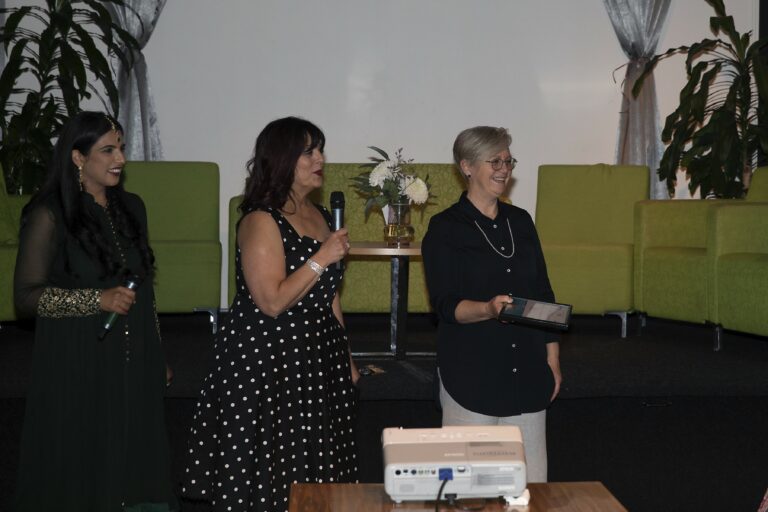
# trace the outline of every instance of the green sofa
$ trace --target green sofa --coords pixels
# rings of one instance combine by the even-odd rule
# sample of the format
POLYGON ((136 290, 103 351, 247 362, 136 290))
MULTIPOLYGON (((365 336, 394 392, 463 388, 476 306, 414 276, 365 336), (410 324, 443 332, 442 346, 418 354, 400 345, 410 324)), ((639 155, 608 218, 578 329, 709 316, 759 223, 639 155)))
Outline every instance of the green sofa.
POLYGON ((149 237, 156 259, 155 289, 158 313, 179 313, 197 311, 209 312, 215 330, 220 303, 221 281, 221 244, 219 240, 219 170, 217 164, 208 162, 132 161, 126 165, 125 189, 138 194, 143 200, 147 208, 149 237))
POLYGON ((633 209, 635 202, 648 198, 649 172, 646 166, 597 165, 543 165, 539 167, 536 212, 536 227, 541 241, 550 280, 558 302, 572 304, 574 314, 617 314, 622 320, 622 337, 626 336, 627 314, 633 310, 633 209))
POLYGON ((727 235, 722 232, 722 228, 716 229, 717 218, 727 219, 738 214, 725 212, 734 207, 739 208, 768 197, 768 172, 764 167, 755 171, 751 187, 746 199, 720 200, 658 200, 640 201, 635 206, 635 308, 640 313, 662 318, 697 323, 720 323, 714 300, 719 292, 714 272, 717 265, 720 252, 730 253, 731 249, 718 247, 719 245, 740 247, 738 243, 731 244, 727 235))
MULTIPOLYGON (((390 258, 348 256, 346 273, 340 294, 344 311, 349 313, 366 312, 390 312, 390 258)), ((312 195, 312 200, 329 208, 329 198, 332 191, 343 191, 345 198, 345 226, 349 229, 351 241, 383 241, 384 220, 379 209, 372 210, 366 221, 364 211, 364 201, 353 189, 351 179, 364 171, 355 163, 325 163, 324 185, 312 195)), ((411 221, 415 231, 415 241, 421 241, 427 229, 431 216, 441 211, 457 201, 465 185, 452 164, 411 164, 409 171, 423 178, 429 176, 431 191, 435 196, 427 207, 414 209, 411 214, 411 221)), ((415 313, 429 312, 430 308, 421 257, 410 257, 409 273, 408 311, 415 313)), ((228 298, 230 305, 235 293, 234 261, 235 235, 235 225, 240 216, 237 209, 242 197, 238 195, 229 201, 229 281, 228 298)))

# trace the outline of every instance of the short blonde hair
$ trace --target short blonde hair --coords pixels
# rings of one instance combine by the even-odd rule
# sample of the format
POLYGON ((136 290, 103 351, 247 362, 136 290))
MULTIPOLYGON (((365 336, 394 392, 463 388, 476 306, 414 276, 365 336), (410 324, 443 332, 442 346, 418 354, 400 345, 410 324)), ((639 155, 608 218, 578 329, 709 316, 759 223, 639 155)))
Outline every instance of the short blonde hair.
POLYGON ((472 164, 489 156, 509 148, 512 142, 512 138, 507 129, 502 127, 476 126, 462 131, 456 138, 453 147, 454 162, 461 172, 461 161, 465 160, 472 164))

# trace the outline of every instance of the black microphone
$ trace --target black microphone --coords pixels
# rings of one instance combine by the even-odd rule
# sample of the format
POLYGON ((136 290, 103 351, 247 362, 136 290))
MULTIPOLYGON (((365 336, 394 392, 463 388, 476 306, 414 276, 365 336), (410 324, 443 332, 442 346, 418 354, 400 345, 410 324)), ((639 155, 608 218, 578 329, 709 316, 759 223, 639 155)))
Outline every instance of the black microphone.
MULTIPOLYGON (((99 340, 103 340, 111 329, 112 329, 118 317, 118 312, 111 312, 107 317, 105 321, 101 332, 98 337, 99 340)), ((142 282, 142 278, 136 275, 130 275, 124 280, 123 286, 131 290, 136 290, 142 282)))
MULTIPOLYGON (((345 205, 344 193, 340 191, 332 191, 330 197, 330 201, 332 217, 332 227, 333 231, 337 231, 343 227, 343 217, 345 205)), ((342 261, 340 259, 336 264, 337 270, 341 270, 343 265, 342 261)))

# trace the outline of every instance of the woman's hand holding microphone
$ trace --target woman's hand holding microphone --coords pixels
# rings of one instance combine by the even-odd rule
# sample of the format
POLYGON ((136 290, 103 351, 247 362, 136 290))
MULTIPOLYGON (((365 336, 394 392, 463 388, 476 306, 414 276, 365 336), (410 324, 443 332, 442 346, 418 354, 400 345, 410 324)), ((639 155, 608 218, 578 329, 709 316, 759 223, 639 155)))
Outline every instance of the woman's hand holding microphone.
POLYGON ((324 268, 326 268, 342 259, 348 254, 350 247, 348 231, 345 227, 331 233, 327 239, 323 242, 320 248, 311 258, 324 268))
POLYGON ((118 286, 116 287, 102 290, 100 300, 100 308, 105 311, 117 313, 121 315, 127 315, 131 307, 135 302, 136 292, 124 286, 118 286))

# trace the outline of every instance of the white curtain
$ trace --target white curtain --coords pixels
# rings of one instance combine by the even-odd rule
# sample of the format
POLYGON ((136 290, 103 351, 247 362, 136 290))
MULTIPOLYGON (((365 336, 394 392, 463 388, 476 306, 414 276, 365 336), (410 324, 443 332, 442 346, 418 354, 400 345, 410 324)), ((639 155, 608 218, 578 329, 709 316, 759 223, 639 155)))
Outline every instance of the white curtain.
MULTIPOLYGON (((115 58, 113 64, 118 82, 120 105, 119 120, 125 129, 126 157, 131 160, 162 160, 163 154, 156 112, 149 81, 146 62, 141 51, 134 53, 134 64, 129 73, 125 73, 119 60, 115 58)), ((138 42, 141 48, 145 47, 153 32, 166 0, 124 0, 124 6, 108 3, 103 4, 108 9, 115 23, 132 35, 138 42)))
POLYGON ((647 62, 656 52, 659 39, 669 10, 670 0, 604 0, 604 4, 623 51, 629 59, 623 86, 623 98, 620 117, 616 155, 616 163, 621 164, 649 165, 650 171, 650 197, 656 199, 669 197, 665 182, 659 180, 657 172, 663 149, 654 76, 652 74, 647 77, 637 98, 633 98, 631 91, 635 81, 642 72, 647 62))

